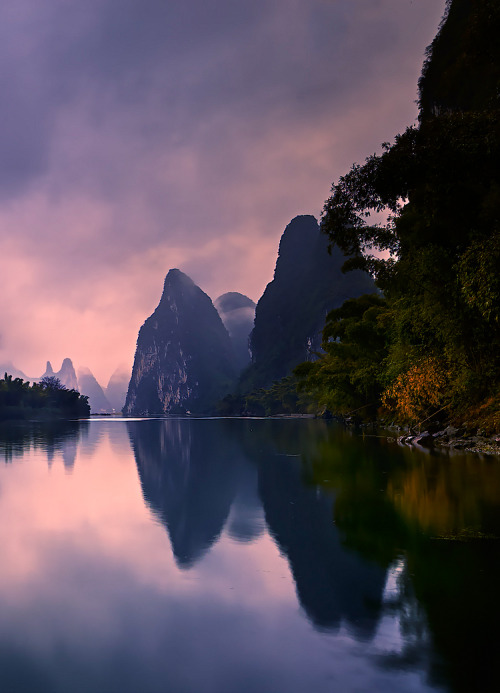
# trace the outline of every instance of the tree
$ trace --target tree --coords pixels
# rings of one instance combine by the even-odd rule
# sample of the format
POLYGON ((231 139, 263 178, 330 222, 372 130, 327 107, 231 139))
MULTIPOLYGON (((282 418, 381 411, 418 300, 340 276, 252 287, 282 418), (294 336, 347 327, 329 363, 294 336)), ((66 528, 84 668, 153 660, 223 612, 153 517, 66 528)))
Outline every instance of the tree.
POLYGON ((66 389, 57 377, 51 376, 44 377, 39 383, 33 383, 30 388, 30 383, 20 378, 14 378, 5 372, 4 379, 0 381, 0 419, 60 418, 87 418, 90 414, 90 407, 88 403, 88 397, 81 395, 75 390, 66 389))
POLYGON ((299 380, 299 390, 313 398, 323 407, 336 413, 346 414, 363 408, 365 414, 370 414, 377 408, 383 388, 384 378, 384 367, 387 356, 387 337, 390 318, 385 300, 374 293, 346 301, 341 308, 333 310, 328 314, 324 331, 322 344, 323 352, 316 361, 301 364, 293 371, 299 380))
POLYGON ((61 383, 60 379, 55 376, 45 376, 39 381, 43 389, 51 391, 57 391, 65 389, 65 386, 61 383))
MULTIPOLYGON (((411 378, 427 378, 437 363, 447 385, 436 400, 435 393, 418 407, 433 411, 446 406, 458 417, 474 404, 493 399, 491 426, 500 422, 500 283, 498 270, 500 260, 500 43, 497 39, 500 28, 499 2, 455 0, 449 2, 442 26, 427 53, 420 87, 420 114, 418 127, 410 127, 391 144, 385 143, 381 154, 368 157, 363 165, 356 164, 332 186, 331 197, 325 202, 321 225, 330 242, 351 257, 344 266, 345 272, 359 267, 370 273, 384 293, 391 321, 384 378, 390 387, 399 378, 400 387, 411 378), (371 224, 372 213, 386 213, 386 223, 371 224)), ((308 366, 311 375, 319 376, 322 370, 339 385, 340 357, 362 363, 362 337, 339 335, 338 341, 317 366, 308 366)), ((352 378, 343 373, 346 386, 352 378)), ((350 365, 349 372, 356 372, 358 366, 350 365)), ((419 388, 420 398, 427 389, 419 388)))

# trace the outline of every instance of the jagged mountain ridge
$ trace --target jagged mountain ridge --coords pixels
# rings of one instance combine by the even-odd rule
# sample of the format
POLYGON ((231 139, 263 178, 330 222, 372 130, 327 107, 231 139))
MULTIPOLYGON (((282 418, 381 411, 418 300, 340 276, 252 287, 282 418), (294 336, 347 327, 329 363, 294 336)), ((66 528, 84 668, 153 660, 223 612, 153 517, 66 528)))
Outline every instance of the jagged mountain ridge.
POLYGON ((50 361, 47 361, 46 369, 40 379, 40 380, 45 377, 54 377, 58 378, 62 385, 68 389, 73 389, 78 390, 78 379, 72 362, 70 358, 65 358, 62 363, 61 369, 55 373, 50 361))
POLYGON ((55 372, 50 361, 47 361, 46 369, 42 376, 35 380, 40 380, 45 377, 54 377, 58 378, 62 385, 68 389, 75 389, 83 395, 88 397, 92 413, 96 413, 111 412, 112 408, 104 393, 102 388, 88 367, 80 367, 77 374, 71 358, 65 358, 59 371, 55 372))
POLYGON ((166 276, 163 293, 157 308, 140 329, 131 380, 129 386, 124 411, 126 415, 157 415, 180 414, 187 412, 204 413, 212 411, 217 400, 232 389, 237 373, 233 349, 228 333, 210 298, 186 275, 178 269, 171 269, 166 276))
POLYGON ((124 365, 117 368, 111 377, 108 386, 105 391, 88 367, 80 367, 76 373, 73 363, 70 358, 64 358, 60 371, 54 371, 51 361, 47 361, 45 371, 41 376, 31 378, 22 371, 17 369, 10 361, 0 365, 0 378, 5 373, 29 382, 39 382, 45 377, 56 377, 66 389, 76 389, 80 394, 89 397, 89 404, 93 413, 108 413, 121 410, 124 405, 130 374, 124 365), (110 393, 112 402, 108 396, 108 389, 110 393))

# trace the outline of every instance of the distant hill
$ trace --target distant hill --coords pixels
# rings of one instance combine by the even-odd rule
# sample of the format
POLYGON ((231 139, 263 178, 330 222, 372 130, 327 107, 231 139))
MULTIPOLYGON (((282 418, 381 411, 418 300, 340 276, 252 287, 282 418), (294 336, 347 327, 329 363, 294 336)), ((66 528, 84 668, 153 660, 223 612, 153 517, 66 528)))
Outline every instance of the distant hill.
POLYGON ((42 375, 30 378, 10 362, 0 363, 0 378, 6 373, 16 378, 21 378, 25 381, 36 383, 40 382, 44 377, 56 377, 64 387, 70 390, 73 389, 88 397, 92 413, 109 413, 113 411, 120 411, 124 407, 131 372, 123 365, 117 368, 109 380, 108 387, 104 390, 88 367, 80 367, 77 374, 71 358, 64 358, 60 371, 54 371, 51 361, 47 361, 46 368, 42 375))
POLYGON ((105 394, 104 393, 102 388, 90 370, 85 367, 78 368, 78 388, 80 392, 88 397, 92 413, 100 413, 111 412, 112 407, 105 394))
POLYGON ((231 389, 235 382, 237 370, 233 350, 228 333, 210 298, 186 275, 177 269, 171 269, 167 275, 162 296, 157 308, 140 329, 132 374, 124 409, 125 415, 154 415, 181 414, 188 411, 200 414, 212 411, 217 400, 231 389))
POLYGON ((343 274, 341 268, 347 258, 335 247, 330 255, 327 250, 328 240, 320 231, 317 220, 312 215, 302 215, 294 218, 286 228, 280 240, 278 256, 273 280, 268 284, 256 307, 255 325, 250 337, 252 364, 242 375, 240 386, 242 392, 267 386, 291 373, 292 369, 301 362, 314 358, 314 354, 320 347, 322 331, 327 313, 334 308, 341 306, 346 299, 375 291, 374 283, 366 273, 359 271, 343 274))
POLYGON ((20 378, 26 381, 31 379, 24 373, 15 367, 11 361, 0 363, 0 378, 3 378, 5 373, 9 375, 13 376, 13 378, 20 378))
POLYGON ((256 304, 249 297, 237 292, 228 292, 218 297, 214 302, 216 308, 230 336, 233 346, 237 369, 242 371, 250 362, 249 337, 254 325, 255 312, 256 304))
POLYGON ((77 375, 71 358, 65 358, 59 371, 55 372, 50 361, 47 361, 46 369, 42 376, 33 380, 38 381, 45 377, 54 377, 58 378, 62 385, 68 389, 74 389, 83 395, 87 396, 92 413, 98 413, 111 412, 112 408, 104 393, 102 388, 88 367, 80 367, 77 375))
POLYGON ((55 373, 50 361, 47 361, 46 369, 40 379, 47 377, 54 377, 58 378, 62 385, 68 389, 73 389, 78 390, 78 379, 71 359, 65 358, 62 363, 61 369, 55 373))
POLYGON ((118 412, 122 410, 125 404, 128 387, 130 381, 131 373, 130 368, 123 364, 118 366, 112 374, 105 389, 105 395, 111 406, 114 411, 118 412))

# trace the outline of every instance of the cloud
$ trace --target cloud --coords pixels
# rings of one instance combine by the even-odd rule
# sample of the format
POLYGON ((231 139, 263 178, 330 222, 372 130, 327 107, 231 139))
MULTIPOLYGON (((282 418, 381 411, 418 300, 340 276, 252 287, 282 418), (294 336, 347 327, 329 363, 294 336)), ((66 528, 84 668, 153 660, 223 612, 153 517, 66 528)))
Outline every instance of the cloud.
POLYGON ((131 359, 137 328, 156 305, 167 269, 178 265, 214 297, 230 289, 247 293, 256 300, 272 276, 279 236, 291 218, 300 213, 319 214, 333 180, 415 119, 416 83, 425 49, 436 30, 445 2, 386 0, 256 0, 250 3, 161 0, 91 0, 76 4, 69 0, 6 0, 0 8, 0 82, 2 86, 0 142, 0 251, 10 259, 3 280, 0 320, 4 340, 1 354, 29 373, 39 363, 69 356, 107 378, 114 362, 131 359))

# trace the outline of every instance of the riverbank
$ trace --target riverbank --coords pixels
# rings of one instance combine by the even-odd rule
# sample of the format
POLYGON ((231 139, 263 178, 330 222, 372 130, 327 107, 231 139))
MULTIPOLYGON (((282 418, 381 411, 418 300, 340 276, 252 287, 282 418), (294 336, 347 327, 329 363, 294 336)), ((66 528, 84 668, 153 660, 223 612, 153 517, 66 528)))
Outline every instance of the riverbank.
POLYGON ((407 434, 398 437, 398 442, 405 445, 416 445, 427 448, 438 447, 444 447, 471 452, 476 452, 485 454, 500 455, 500 434, 496 434, 489 436, 477 434, 471 435, 462 429, 449 426, 446 429, 433 433, 426 431, 416 434, 407 434))
POLYGON ((376 423, 361 424, 361 428, 375 427, 384 429, 388 431, 388 438, 393 437, 389 434, 394 433, 394 438, 400 445, 411 446, 427 449, 438 448, 445 448, 500 456, 500 433, 488 435, 483 431, 479 430, 475 432, 468 431, 465 427, 456 427, 449 425, 442 428, 435 427, 429 430, 418 432, 408 427, 404 427, 393 424, 389 425, 381 421, 376 423))

